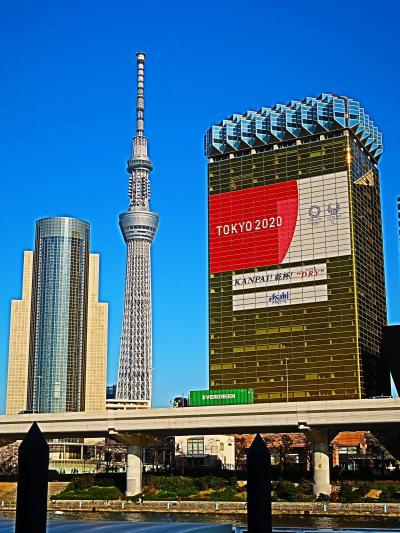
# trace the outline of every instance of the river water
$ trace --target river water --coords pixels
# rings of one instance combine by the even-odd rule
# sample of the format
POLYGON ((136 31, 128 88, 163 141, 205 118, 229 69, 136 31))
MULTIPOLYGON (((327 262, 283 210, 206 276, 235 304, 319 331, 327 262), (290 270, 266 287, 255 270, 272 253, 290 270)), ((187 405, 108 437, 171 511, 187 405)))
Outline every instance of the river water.
MULTIPOLYGON (((54 520, 122 521, 141 522, 180 522, 230 524, 237 526, 246 526, 246 516, 235 514, 230 515, 202 514, 196 515, 192 513, 120 513, 112 512, 108 513, 96 512, 66 512, 61 515, 57 515, 50 511, 47 518, 54 520)), ((400 529, 400 518, 374 518, 370 516, 350 517, 290 516, 273 516, 273 526, 279 528, 285 527, 296 528, 312 528, 318 530, 325 529, 356 529, 363 530, 374 529, 381 532, 387 529, 400 529)), ((13 519, 15 515, 13 512, 0 512, 0 518, 13 519)))

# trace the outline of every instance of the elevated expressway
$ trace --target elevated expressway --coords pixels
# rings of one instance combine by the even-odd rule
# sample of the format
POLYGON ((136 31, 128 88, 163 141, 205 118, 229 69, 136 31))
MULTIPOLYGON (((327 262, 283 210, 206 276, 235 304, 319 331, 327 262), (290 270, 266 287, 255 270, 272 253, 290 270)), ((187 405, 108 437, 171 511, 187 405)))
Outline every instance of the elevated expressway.
POLYGON ((23 438, 33 421, 37 421, 46 438, 87 437, 98 437, 113 436, 128 445, 127 477, 127 494, 131 495, 141 491, 141 438, 146 435, 187 435, 271 432, 289 432, 302 431, 307 433, 313 445, 315 493, 329 492, 329 432, 348 430, 385 430, 400 427, 400 398, 381 398, 356 400, 264 403, 260 404, 216 406, 212 407, 158 408, 139 410, 39 414, 23 414, 15 416, 0 416, 0 440, 4 443, 23 438))

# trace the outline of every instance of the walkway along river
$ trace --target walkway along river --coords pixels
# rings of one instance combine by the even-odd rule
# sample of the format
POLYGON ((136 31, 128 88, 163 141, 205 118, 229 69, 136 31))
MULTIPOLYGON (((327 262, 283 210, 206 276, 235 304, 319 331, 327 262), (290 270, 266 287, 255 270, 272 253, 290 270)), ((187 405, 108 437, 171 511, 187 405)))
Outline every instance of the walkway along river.
MULTIPOLYGON (((88 512, 95 514, 100 512, 113 513, 129 513, 152 514, 161 513, 176 514, 181 513, 194 515, 199 514, 227 515, 231 514, 246 516, 246 503, 242 502, 182 501, 145 501, 141 504, 134 502, 122 500, 103 501, 99 500, 55 500, 48 502, 48 512, 58 511, 79 513, 88 512)), ((319 516, 368 517, 400 517, 400 503, 355 503, 349 504, 322 502, 304 502, 300 503, 284 502, 272 502, 273 515, 319 516)), ((15 504, 9 502, 0 502, 0 511, 15 511, 15 504)))

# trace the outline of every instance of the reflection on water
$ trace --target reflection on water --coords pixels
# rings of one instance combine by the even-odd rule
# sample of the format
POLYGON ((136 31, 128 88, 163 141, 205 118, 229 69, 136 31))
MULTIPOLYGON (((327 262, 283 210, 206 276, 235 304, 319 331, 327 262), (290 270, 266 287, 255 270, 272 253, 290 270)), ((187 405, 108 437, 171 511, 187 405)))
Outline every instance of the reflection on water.
POLYGON ((400 522, 399 518, 376 518, 369 516, 329 516, 287 516, 273 516, 273 527, 292 527, 305 528, 328 529, 367 529, 371 528, 379 530, 400 528, 400 522))
MULTIPOLYGON (((149 522, 181 522, 204 523, 226 524, 241 525, 246 525, 246 519, 245 515, 225 515, 201 514, 197 515, 193 513, 131 513, 127 512, 123 513, 113 512, 65 512, 61 515, 57 515, 50 511, 48 514, 48 520, 80 520, 101 521, 105 520, 114 521, 149 522)), ((0 519, 15 519, 15 512, 0 512, 0 519)))
MULTIPOLYGON (((119 521, 144 522, 184 522, 201 523, 230 524, 238 526, 246 525, 246 515, 226 514, 221 515, 211 514, 173 513, 123 513, 111 512, 107 513, 99 512, 66 512, 61 515, 57 515, 52 512, 48 512, 48 518, 52 520, 85 520, 100 521, 104 520, 119 521)), ((350 517, 297 516, 285 516, 273 516, 273 526, 279 528, 285 527, 296 528, 337 529, 374 529, 380 531, 388 528, 393 529, 400 528, 400 520, 397 518, 374 518, 370 516, 350 517)), ((0 518, 14 519, 15 513, 11 512, 0 512, 0 518)))

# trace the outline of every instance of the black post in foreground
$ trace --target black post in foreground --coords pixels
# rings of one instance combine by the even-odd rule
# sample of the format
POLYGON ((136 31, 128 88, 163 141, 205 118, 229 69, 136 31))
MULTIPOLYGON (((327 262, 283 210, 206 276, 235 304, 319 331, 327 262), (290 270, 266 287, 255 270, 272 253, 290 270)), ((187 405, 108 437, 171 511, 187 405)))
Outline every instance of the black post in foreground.
POLYGON ((271 464, 270 453, 261 436, 257 434, 250 447, 247 454, 247 509, 248 533, 272 533, 272 518, 271 495, 271 464))
POLYGON ((15 533, 46 533, 48 477, 49 451, 48 445, 41 432, 36 422, 34 422, 26 435, 19 448, 18 457, 18 479, 15 533))

